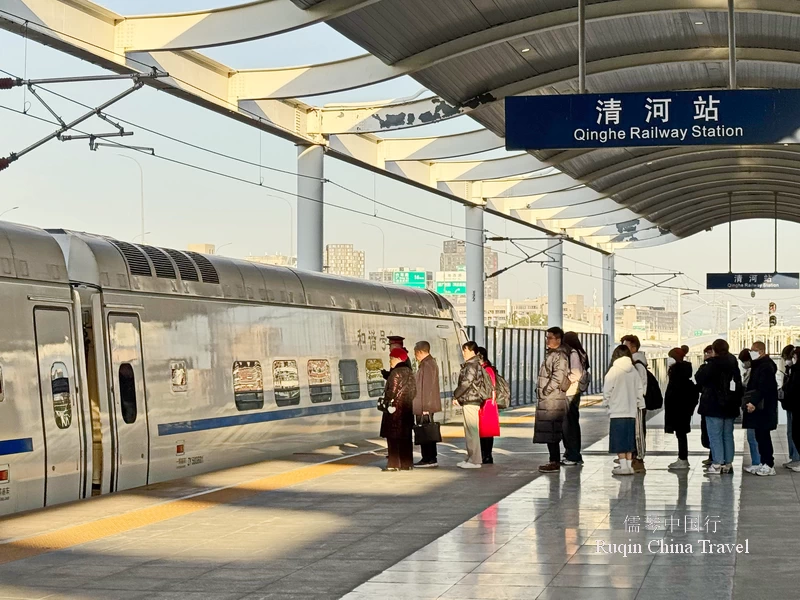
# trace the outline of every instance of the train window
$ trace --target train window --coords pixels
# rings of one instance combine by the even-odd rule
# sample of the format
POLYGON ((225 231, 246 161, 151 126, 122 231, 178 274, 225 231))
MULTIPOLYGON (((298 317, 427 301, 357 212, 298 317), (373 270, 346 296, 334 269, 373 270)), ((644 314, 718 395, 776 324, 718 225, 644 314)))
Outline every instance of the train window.
POLYGON ((296 360, 277 360, 273 362, 273 370, 275 401, 278 406, 298 405, 300 401, 299 374, 296 360))
POLYGON ((339 369, 340 389, 343 400, 351 400, 360 398, 360 386, 357 361, 353 360, 341 360, 339 363, 339 369))
POLYGON ((382 374, 383 364, 382 359, 378 358, 366 360, 367 385, 368 395, 370 397, 379 397, 383 395, 385 387, 385 381, 382 374))
POLYGON ((132 367, 129 363, 122 363, 119 368, 118 376, 119 380, 119 393, 122 417, 125 423, 130 424, 134 423, 137 417, 136 388, 134 371, 132 367))
POLYGON ((308 360, 307 368, 309 380, 309 390, 310 398, 312 403, 328 402, 332 400, 332 393, 330 365, 328 360, 320 359, 308 360))
POLYGON ((232 376, 233 374, 233 381, 234 397, 237 410, 242 411, 261 409, 264 403, 263 382, 262 368, 258 361, 236 361, 233 365, 232 376))
POLYGON ((59 429, 67 429, 70 427, 72 418, 72 409, 69 376, 66 365, 61 362, 55 362, 51 368, 51 387, 55 422, 59 429))
POLYGON ((170 363, 171 379, 171 387, 173 392, 187 392, 187 373, 185 361, 174 361, 170 363))

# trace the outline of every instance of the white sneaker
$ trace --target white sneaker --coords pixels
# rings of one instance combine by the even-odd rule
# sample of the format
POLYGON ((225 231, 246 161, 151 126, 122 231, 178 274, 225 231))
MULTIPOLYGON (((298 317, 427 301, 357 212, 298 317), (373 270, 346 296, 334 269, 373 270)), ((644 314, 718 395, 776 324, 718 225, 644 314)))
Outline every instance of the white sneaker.
POLYGON ((707 467, 706 472, 706 474, 711 475, 720 475, 722 472, 722 465, 712 464, 711 464, 707 467))
POLYGON ((579 461, 573 461, 566 459, 561 459, 561 464, 565 466, 575 466, 583 464, 583 461, 577 462, 579 461))
POLYGON ((800 461, 790 461, 782 464, 783 467, 790 469, 800 466, 800 461))
POLYGON ((456 466, 463 469, 478 469, 482 467, 482 465, 480 464, 475 464, 467 461, 456 464, 458 465, 456 466))
POLYGON ((633 475, 635 473, 632 467, 628 466, 624 466, 620 465, 612 469, 612 475, 624 476, 633 475))
POLYGON ((800 464, 797 464, 797 465, 789 467, 793 472, 800 472, 800 464))
POLYGON ((668 469, 678 470, 679 469, 690 469, 690 464, 688 460, 682 460, 680 459, 668 465, 668 469))
POLYGON ((743 471, 755 475, 761 466, 760 464, 758 465, 753 465, 745 467, 743 467, 743 471))
POLYGON ((765 464, 760 466, 758 470, 756 471, 756 475, 763 476, 773 476, 777 474, 774 468, 765 464))

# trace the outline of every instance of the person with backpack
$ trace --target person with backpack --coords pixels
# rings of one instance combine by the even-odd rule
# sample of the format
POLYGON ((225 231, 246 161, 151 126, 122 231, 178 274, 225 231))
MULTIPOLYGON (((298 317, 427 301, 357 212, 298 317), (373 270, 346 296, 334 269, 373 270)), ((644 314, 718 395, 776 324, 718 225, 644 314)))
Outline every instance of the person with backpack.
POLYGON ((484 403, 480 409, 479 414, 479 430, 482 459, 482 464, 493 464, 493 452, 494 438, 500 436, 499 415, 498 405, 496 400, 497 392, 497 374, 495 369, 487 357, 488 353, 485 347, 479 347, 478 351, 478 355, 481 359, 482 367, 489 376, 493 386, 493 394, 484 403))
POLYGON ((668 469, 690 469, 688 458, 688 440, 687 435, 691 429, 691 422, 693 413, 698 402, 697 388, 692 380, 692 364, 684 360, 685 354, 681 348, 674 348, 668 352, 668 383, 664 399, 665 421, 664 429, 665 433, 674 433, 678 443, 678 460, 668 465, 668 469))
POLYGON ((564 336, 564 344, 570 349, 569 372, 570 387, 567 391, 567 412, 563 428, 564 454, 561 464, 565 466, 574 466, 583 464, 581 452, 581 436, 579 408, 582 394, 588 390, 590 378, 590 366, 587 354, 576 332, 567 332, 564 336))
POLYGON ((607 409, 610 417, 609 430, 609 453, 617 455, 619 464, 612 469, 612 475, 633 475, 635 471, 632 466, 633 452, 636 448, 636 414, 644 404, 644 389, 641 378, 633 365, 631 352, 626 345, 621 344, 613 352, 611 358, 611 366, 604 380, 603 393, 603 404, 607 409))
POLYGON ((560 444, 563 438, 563 425, 567 411, 567 391, 571 384, 569 377, 569 349, 563 344, 564 332, 560 327, 551 327, 546 332, 546 355, 538 373, 537 396, 538 400, 535 417, 533 443, 546 443, 549 451, 549 463, 539 466, 538 470, 543 473, 555 473, 560 471, 560 444))
POLYGON ((705 417, 712 456, 712 463, 707 466, 706 474, 713 475, 731 472, 734 453, 734 444, 733 433, 734 421, 738 415, 742 390, 741 375, 736 359, 729 351, 729 345, 725 340, 717 339, 712 343, 712 354, 696 372, 695 376, 696 384, 702 388, 698 412, 705 417))
POLYGON ((644 392, 645 406, 637 412, 636 423, 636 451, 632 462, 632 466, 635 472, 646 472, 644 461, 646 453, 646 420, 647 410, 656 410, 662 407, 663 399, 657 379, 649 370, 646 356, 644 352, 640 350, 641 344, 637 335, 625 335, 620 342, 629 349, 632 355, 632 361, 637 372, 642 380, 644 392))
POLYGON ((492 381, 481 366, 481 360, 477 353, 479 347, 473 340, 462 344, 462 354, 465 360, 461 367, 459 376, 458 385, 453 394, 454 398, 453 404, 462 406, 467 455, 467 459, 457 464, 457 468, 474 469, 481 468, 482 464, 479 429, 479 412, 486 399, 492 396, 493 390, 492 381))

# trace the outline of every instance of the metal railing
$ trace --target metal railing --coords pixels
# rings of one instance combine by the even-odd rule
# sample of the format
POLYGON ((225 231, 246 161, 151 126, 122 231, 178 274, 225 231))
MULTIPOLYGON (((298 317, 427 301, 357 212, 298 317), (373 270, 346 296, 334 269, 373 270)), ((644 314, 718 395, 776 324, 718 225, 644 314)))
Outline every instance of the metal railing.
MULTIPOLYGON (((486 327, 486 348, 490 359, 502 376, 508 381, 511 391, 511 406, 531 404, 535 403, 538 372, 546 351, 545 330, 522 328, 506 328, 486 327)), ((606 334, 579 333, 578 335, 587 353, 590 363, 591 380, 587 394, 601 393, 603 380, 608 364, 608 343, 606 334)), ((474 326, 467 326, 467 335, 471 340, 474 336, 474 326)))

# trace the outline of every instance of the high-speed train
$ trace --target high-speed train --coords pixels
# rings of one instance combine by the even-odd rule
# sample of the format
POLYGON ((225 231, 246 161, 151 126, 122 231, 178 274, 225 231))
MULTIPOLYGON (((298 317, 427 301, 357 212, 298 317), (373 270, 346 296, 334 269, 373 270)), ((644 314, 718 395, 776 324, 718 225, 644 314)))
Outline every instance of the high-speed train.
POLYGON ((0 515, 21 511, 249 463, 314 447, 377 435, 380 414, 375 407, 385 384, 380 370, 388 367, 387 335, 403 335, 410 349, 417 340, 428 340, 440 365, 443 392, 454 389, 466 335, 451 304, 430 291, 396 287, 115 240, 104 236, 0 223, 0 515))

